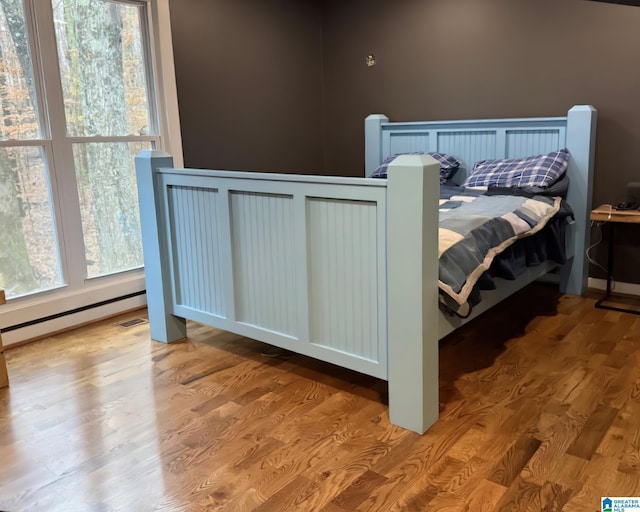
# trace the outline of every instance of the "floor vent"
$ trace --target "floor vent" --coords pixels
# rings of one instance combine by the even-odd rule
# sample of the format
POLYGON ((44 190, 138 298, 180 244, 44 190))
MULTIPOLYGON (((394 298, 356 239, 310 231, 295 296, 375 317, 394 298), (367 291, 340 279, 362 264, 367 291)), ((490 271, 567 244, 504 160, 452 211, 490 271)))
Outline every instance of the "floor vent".
POLYGON ((144 323, 146 323, 146 320, 138 318, 137 318, 125 321, 115 324, 117 325, 124 328, 128 328, 144 323))

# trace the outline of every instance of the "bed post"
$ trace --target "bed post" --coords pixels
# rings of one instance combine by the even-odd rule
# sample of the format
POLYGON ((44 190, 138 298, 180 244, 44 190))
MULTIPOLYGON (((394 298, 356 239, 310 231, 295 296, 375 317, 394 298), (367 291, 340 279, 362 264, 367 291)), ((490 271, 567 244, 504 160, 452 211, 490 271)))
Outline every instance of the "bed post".
POLYGON ((389 121, 387 116, 380 114, 371 114, 365 120, 365 178, 370 177, 382 161, 382 132, 381 125, 389 121))
POLYGON ((439 411, 438 390, 439 359, 438 354, 439 313, 438 306, 438 236, 439 164, 430 156, 404 155, 395 159, 388 167, 387 202, 387 268, 388 290, 388 377, 390 421, 394 424, 422 434, 437 420, 439 411))
POLYGON ((567 116, 566 137, 566 145, 571 154, 568 172, 570 183, 567 199, 574 212, 576 225, 574 244, 574 253, 573 260, 563 268, 561 275, 560 292, 570 294, 581 295, 587 290, 588 270, 588 265, 585 253, 588 241, 589 231, 589 217, 592 206, 593 172, 594 164, 597 111, 594 107, 587 105, 579 105, 570 109, 567 116))
POLYGON ((135 159, 142 237, 147 301, 151 339, 167 343, 181 339, 186 336, 186 324, 185 319, 170 314, 172 302, 168 259, 168 249, 165 237, 161 236, 163 227, 162 212, 159 208, 162 203, 162 191, 158 185, 158 169, 173 167, 173 160, 170 154, 160 151, 141 151, 135 159))

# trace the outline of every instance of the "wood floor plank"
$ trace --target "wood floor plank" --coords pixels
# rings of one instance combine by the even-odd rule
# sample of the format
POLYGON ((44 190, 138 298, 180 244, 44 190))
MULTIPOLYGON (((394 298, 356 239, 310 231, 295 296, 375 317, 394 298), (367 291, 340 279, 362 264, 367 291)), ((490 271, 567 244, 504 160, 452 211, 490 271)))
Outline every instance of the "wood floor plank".
POLYGON ((536 484, 527 482, 518 476, 512 482, 495 506, 495 510, 509 512, 533 510, 540 510, 536 505, 539 499, 540 487, 536 484))
MULTIPOLYGON (((580 426, 564 417, 556 417, 548 438, 544 440, 523 469, 523 475, 526 480, 541 486, 550 479, 550 475, 554 475, 551 481, 561 483, 566 480, 561 480, 557 472, 561 472, 565 467, 558 464, 559 459, 578 470, 583 464, 574 461, 575 457, 566 454, 567 448, 575 439, 578 435, 580 426)), ((583 478, 577 470, 571 475, 571 481, 574 486, 583 478)))
POLYGON ((493 469, 487 479, 505 487, 509 487, 541 445, 541 441, 537 439, 528 437, 519 437, 516 441, 509 449, 504 456, 493 469))
POLYGON ((492 468, 494 462, 490 460, 474 457, 465 463, 462 468, 440 489, 444 491, 461 497, 467 501, 477 492, 478 486, 482 486, 484 481, 492 468))
POLYGON ((369 496, 375 493, 378 486, 387 481, 387 478, 370 470, 367 470, 334 498, 333 497, 332 503, 346 510, 356 510, 359 505, 369 496))
MULTIPOLYGON (((619 460, 618 471, 631 474, 639 474, 640 470, 640 423, 637 421, 640 416, 640 403, 632 399, 622 410, 618 418, 622 422, 615 431, 616 435, 620 436, 619 443, 615 450, 611 452, 611 456, 619 455, 619 460)), ((610 453, 605 451, 603 447, 603 453, 610 453)))
POLYGON ((408 511, 598 510, 601 495, 640 495, 640 319, 629 314, 594 309, 594 299, 559 295, 553 288, 535 284, 442 341, 440 355, 440 419, 423 437, 389 424, 385 382, 191 322, 186 340, 168 345, 150 341, 144 310, 6 350, 11 386, 0 393, 0 510, 61 512, 76 511, 242 511, 267 510, 347 512, 408 511), (145 321, 128 329, 117 324, 140 317, 145 321))
MULTIPOLYGON (((430 510, 446 512, 467 512, 469 509, 469 505, 460 497, 444 492, 439 492, 428 504, 428 508, 426 510, 430 510)), ((424 508, 412 508, 416 512, 424 510, 424 508)))
MULTIPOLYGON (((406 489, 393 506, 391 510, 428 510, 434 507, 431 502, 439 495, 444 494, 451 497, 455 495, 443 489, 461 470, 465 463, 447 456, 440 460, 431 468, 423 474, 414 479, 413 484, 406 489)), ((371 510, 373 503, 370 498, 357 509, 362 511, 371 510)), ((458 495, 459 500, 464 499, 458 495)))
POLYGON ((495 510, 496 504, 499 503, 507 489, 503 486, 497 484, 488 480, 481 480, 468 501, 470 511, 479 512, 489 512, 495 510))
POLYGON ((619 412, 618 410, 605 405, 599 405, 594 412, 589 418, 576 440, 567 448, 567 453, 587 460, 590 460, 619 412))

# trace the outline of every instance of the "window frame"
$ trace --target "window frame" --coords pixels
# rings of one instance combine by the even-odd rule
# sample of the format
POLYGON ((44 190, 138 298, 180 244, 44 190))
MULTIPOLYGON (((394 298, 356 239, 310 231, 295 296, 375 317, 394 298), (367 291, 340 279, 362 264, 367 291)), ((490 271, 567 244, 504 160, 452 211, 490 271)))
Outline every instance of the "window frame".
POLYGON ((146 305, 144 269, 139 268, 102 276, 87 278, 84 244, 72 144, 99 142, 127 142, 150 141, 158 149, 172 154, 175 166, 183 166, 182 148, 170 22, 169 0, 118 0, 118 2, 143 6, 141 20, 147 60, 147 92, 149 99, 150 122, 157 123, 155 135, 92 137, 67 137, 64 107, 51 2, 39 0, 23 0, 38 104, 37 109, 41 127, 40 140, 0 140, 0 147, 17 146, 43 147, 49 169, 48 181, 58 245, 63 284, 51 289, 9 299, 0 310, 0 325, 6 345, 44 336, 75 325, 146 305))

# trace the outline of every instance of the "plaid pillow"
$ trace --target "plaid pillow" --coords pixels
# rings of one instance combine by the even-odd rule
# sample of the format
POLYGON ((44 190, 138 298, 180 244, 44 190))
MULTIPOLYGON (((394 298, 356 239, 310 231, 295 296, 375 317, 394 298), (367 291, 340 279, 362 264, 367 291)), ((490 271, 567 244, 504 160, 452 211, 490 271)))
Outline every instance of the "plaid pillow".
POLYGON ((547 154, 518 159, 487 160, 476 162, 470 174, 462 185, 469 188, 480 187, 536 187, 547 188, 555 182, 563 175, 567 167, 570 154, 566 148, 547 154))
POLYGON ((409 153, 402 153, 394 154, 386 158, 378 168, 374 172, 371 177, 374 178, 386 178, 387 174, 388 166, 395 158, 401 154, 414 155, 428 155, 430 156, 440 163, 440 183, 443 184, 449 179, 453 177, 457 171, 461 163, 453 156, 441 153, 433 152, 411 152, 409 153))

